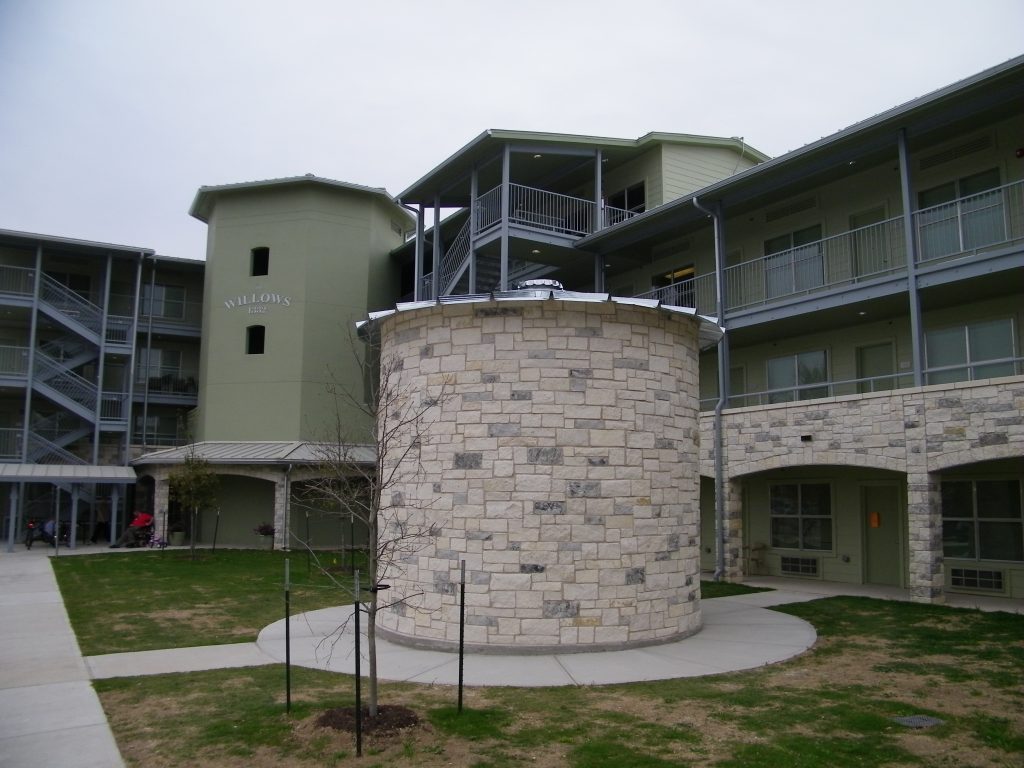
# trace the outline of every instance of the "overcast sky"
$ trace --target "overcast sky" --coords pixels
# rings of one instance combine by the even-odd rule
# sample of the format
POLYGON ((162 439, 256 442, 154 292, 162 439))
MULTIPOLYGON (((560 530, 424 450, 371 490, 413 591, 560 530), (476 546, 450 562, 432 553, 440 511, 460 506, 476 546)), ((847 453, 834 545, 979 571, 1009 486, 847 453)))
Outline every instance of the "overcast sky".
POLYGON ((198 187, 310 173, 399 192, 487 128, 502 128, 635 138, 651 130, 740 137, 773 157, 1024 52, 1023 0, 878 0, 795 2, 768 0, 523 1, 401 0, 0 0, 0 228, 154 248, 163 255, 203 258, 206 226, 186 214, 198 187))

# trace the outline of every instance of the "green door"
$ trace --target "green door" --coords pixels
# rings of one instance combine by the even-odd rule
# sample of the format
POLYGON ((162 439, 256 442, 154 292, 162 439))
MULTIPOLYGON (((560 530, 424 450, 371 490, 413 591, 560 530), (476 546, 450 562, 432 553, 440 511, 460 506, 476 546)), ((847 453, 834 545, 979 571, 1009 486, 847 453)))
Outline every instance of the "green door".
POLYGON ((901 533, 902 525, 899 500, 899 487, 895 485, 863 486, 861 493, 865 548, 865 582, 871 584, 901 586, 901 533))

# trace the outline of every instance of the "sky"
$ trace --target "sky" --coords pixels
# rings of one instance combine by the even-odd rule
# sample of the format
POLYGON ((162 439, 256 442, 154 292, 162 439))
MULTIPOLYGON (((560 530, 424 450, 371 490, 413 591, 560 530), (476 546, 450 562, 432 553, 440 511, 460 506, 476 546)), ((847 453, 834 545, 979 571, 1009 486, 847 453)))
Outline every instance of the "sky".
POLYGON ((207 227, 187 214, 198 187, 311 173, 399 193, 487 128, 635 138, 651 131, 742 137, 747 143, 774 157, 854 123, 1024 53, 1023 0, 845 0, 712 0, 641 0, 630 2, 599 0, 409 0, 0 0, 0 228, 143 247, 171 257, 204 258, 207 227))

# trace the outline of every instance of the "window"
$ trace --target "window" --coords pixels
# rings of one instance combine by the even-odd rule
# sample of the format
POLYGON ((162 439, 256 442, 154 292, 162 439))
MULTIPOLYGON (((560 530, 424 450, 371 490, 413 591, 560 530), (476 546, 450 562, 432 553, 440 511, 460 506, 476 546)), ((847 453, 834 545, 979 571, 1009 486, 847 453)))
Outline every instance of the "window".
POLYGON ((769 506, 771 518, 771 535, 773 548, 826 551, 832 550, 831 487, 829 483, 791 483, 771 485, 769 489, 769 506))
POLYGON ((858 393, 866 393, 893 389, 896 385, 896 379, 894 375, 894 367, 893 346, 891 341, 868 346, 858 347, 856 351, 857 365, 858 393))
POLYGON ((927 383, 937 384, 1013 375, 1016 371, 1014 330, 1011 317, 998 320, 984 321, 946 328, 927 331, 925 335, 925 348, 927 364, 927 383))
POLYGON ((134 441, 148 445, 176 445, 182 442, 178 435, 179 419, 173 415, 151 415, 144 419, 142 415, 135 415, 135 430, 134 441))
POLYGON ((259 355, 264 354, 265 348, 265 326, 261 325, 247 326, 246 333, 246 354, 253 355, 259 355))
POLYGON ((821 226, 818 224, 764 241, 766 294, 769 299, 802 292, 822 286, 824 282, 823 266, 821 250, 821 226))
POLYGON ((943 522, 943 550, 946 557, 964 559, 1024 561, 1024 523, 1021 504, 1021 484, 1019 480, 987 479, 983 480, 954 480, 941 482, 941 502, 943 522))
POLYGON ((695 267, 692 264, 676 268, 664 273, 660 273, 652 277, 652 289, 661 289, 658 294, 664 304, 686 307, 696 307, 695 294, 695 267))
POLYGON ((607 205, 612 208, 620 209, 636 213, 641 213, 646 210, 645 182, 641 182, 608 196, 607 201, 607 205))
POLYGON ((265 276, 269 274, 269 267, 270 249, 267 247, 256 247, 251 250, 251 263, 250 276, 265 276))
POLYGON ((186 295, 185 288, 180 286, 143 283, 143 302, 144 314, 147 310, 152 316, 158 318, 182 320, 185 316, 185 299, 186 295))
POLYGON ((813 386, 828 382, 827 363, 827 355, 825 350, 816 350, 767 360, 768 403, 776 403, 825 397, 829 396, 829 386, 813 386))
POLYGON ((942 184, 920 192, 918 196, 919 210, 916 216, 921 260, 933 259, 970 250, 1006 240, 1002 195, 997 188, 1000 183, 999 170, 994 168, 942 184))

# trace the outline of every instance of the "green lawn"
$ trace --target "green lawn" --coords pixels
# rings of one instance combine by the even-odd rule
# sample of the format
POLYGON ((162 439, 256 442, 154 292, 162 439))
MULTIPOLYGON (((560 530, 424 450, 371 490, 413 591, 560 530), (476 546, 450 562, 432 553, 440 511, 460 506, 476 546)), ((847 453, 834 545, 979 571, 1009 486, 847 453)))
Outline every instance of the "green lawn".
MULTIPOLYGON (((292 613, 296 613, 350 602, 348 595, 308 561, 306 554, 242 550, 198 551, 196 561, 180 549, 53 558, 53 563, 63 598, 84 655, 253 641, 262 628, 284 617, 284 561, 290 559, 292 613)), ((321 554, 325 567, 346 587, 352 586, 347 562, 339 555, 321 554)))
MULTIPOLYGON (((457 714, 453 687, 382 684, 381 702, 412 707, 424 725, 398 734, 366 738, 362 766, 434 766, 574 768, 700 766, 783 768, 810 766, 1019 766, 1024 764, 1024 617, 857 598, 831 598, 777 608, 814 624, 820 640, 810 652, 784 663, 733 674, 605 687, 467 689, 465 712, 457 714), (908 729, 891 718, 913 714, 934 716, 943 723, 923 730, 908 729)), ((294 668, 292 712, 284 713, 284 667, 276 666, 96 681, 96 686, 128 765, 161 768, 175 766, 335 766, 355 764, 352 736, 317 727, 313 722, 324 709, 350 705, 353 695, 352 677, 294 668)), ((66 558, 57 565, 63 591, 95 601, 124 584, 138 583, 140 594, 109 615, 117 623, 163 625, 164 602, 176 601, 180 623, 202 628, 178 635, 207 642, 252 639, 245 631, 281 617, 282 554, 227 551, 194 564, 163 553, 66 558), (212 615, 227 628, 214 634, 209 625, 212 615)), ((339 602, 339 591, 322 576, 305 574, 305 556, 293 556, 293 575, 307 608, 339 602)), ((95 608, 79 614, 105 614, 95 608)))

